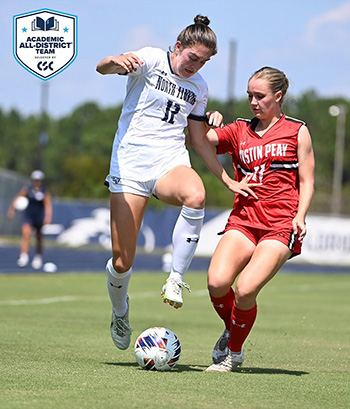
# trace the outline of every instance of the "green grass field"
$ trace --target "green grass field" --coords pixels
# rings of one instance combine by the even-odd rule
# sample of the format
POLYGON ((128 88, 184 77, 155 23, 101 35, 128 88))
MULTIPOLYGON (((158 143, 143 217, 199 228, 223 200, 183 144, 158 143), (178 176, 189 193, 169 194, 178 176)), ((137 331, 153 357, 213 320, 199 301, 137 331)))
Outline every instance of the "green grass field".
POLYGON ((0 275, 0 405, 1 409, 28 408, 95 408, 228 408, 316 408, 349 408, 350 396, 349 380, 350 342, 350 275, 280 274, 260 293, 258 304, 258 319, 244 347, 246 358, 243 367, 232 373, 205 373, 204 369, 210 364, 212 347, 224 328, 210 304, 206 289, 206 275, 202 273, 188 273, 186 277, 192 288, 192 294, 184 293, 185 303, 181 310, 175 310, 161 302, 160 291, 166 275, 159 273, 134 274, 130 284, 130 318, 134 331, 131 347, 126 351, 119 351, 112 342, 109 331, 110 307, 104 274, 70 274, 49 275, 0 275), (133 356, 133 344, 137 336, 145 329, 154 326, 165 326, 176 333, 182 343, 182 353, 179 364, 171 372, 148 372, 138 367, 133 356))

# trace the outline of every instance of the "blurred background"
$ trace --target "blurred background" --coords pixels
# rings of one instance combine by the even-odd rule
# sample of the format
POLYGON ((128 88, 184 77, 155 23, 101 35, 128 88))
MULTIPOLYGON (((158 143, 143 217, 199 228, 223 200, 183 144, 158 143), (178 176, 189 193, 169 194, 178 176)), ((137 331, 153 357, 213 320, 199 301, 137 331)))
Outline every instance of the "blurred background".
MULTIPOLYGON (((312 135, 316 159, 316 181, 314 198, 310 210, 309 234, 305 243, 305 254, 298 263, 339 267, 349 272, 350 267, 350 148, 350 77, 350 0, 318 0, 285 2, 275 1, 228 2, 224 0, 178 1, 173 7, 159 0, 124 2, 117 0, 36 1, 15 0, 0 3, 1 60, 0 99, 0 272, 16 271, 20 235, 21 213, 17 212, 14 222, 9 220, 6 215, 9 204, 19 189, 28 183, 31 170, 39 168, 45 172, 45 182, 53 197, 53 222, 45 230, 45 258, 59 265, 59 270, 103 270, 105 262, 110 255, 108 193, 102 182, 108 172, 111 148, 125 93, 126 78, 115 76, 101 76, 94 69, 103 57, 150 46, 166 49, 173 46, 180 31, 192 22, 196 14, 207 15, 218 38, 218 53, 200 72, 209 85, 209 108, 225 113, 226 124, 238 117, 248 118, 252 117, 246 97, 247 80, 254 71, 267 65, 284 70, 291 84, 284 108, 285 114, 306 121, 312 135), (13 54, 13 16, 48 7, 53 10, 76 15, 78 19, 78 51, 76 59, 68 68, 52 79, 44 81, 31 74, 16 61, 13 54)), ((136 269, 166 269, 167 257, 161 258, 170 251, 171 232, 179 211, 151 199, 140 236, 136 269)), ((217 241, 216 234, 224 225, 228 210, 232 207, 233 197, 205 167, 195 152, 191 151, 192 164, 203 179, 207 192, 207 213, 200 246, 192 268, 205 269, 217 241)), ((227 156, 220 158, 232 176, 230 160, 227 156)))

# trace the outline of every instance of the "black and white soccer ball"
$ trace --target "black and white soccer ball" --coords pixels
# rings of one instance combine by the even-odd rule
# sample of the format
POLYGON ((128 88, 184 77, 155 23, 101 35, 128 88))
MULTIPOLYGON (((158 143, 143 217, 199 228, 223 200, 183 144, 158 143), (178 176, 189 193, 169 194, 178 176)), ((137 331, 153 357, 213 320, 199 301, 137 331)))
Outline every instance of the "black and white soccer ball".
POLYGON ((153 327, 146 330, 140 334, 135 343, 135 355, 137 363, 143 368, 147 370, 168 371, 172 369, 178 362, 181 354, 181 345, 179 340, 175 333, 170 330, 163 327, 153 327))

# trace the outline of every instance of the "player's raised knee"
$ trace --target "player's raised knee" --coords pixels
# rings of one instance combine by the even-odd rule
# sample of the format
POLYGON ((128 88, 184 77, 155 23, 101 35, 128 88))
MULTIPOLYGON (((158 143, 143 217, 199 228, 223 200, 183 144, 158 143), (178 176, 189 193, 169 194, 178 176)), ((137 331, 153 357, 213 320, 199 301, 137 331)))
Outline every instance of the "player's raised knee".
POLYGON ((200 190, 196 189, 198 190, 193 190, 186 198, 184 204, 186 207, 194 209, 203 209, 205 206, 205 190, 200 190))

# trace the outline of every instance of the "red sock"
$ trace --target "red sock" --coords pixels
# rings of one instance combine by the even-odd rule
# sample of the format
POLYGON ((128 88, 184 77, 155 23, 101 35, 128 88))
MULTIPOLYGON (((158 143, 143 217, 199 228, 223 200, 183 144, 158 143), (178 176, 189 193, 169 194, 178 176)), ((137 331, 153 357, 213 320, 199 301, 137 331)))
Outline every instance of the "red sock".
POLYGON ((243 344, 249 334, 254 323, 257 315, 257 304, 252 309, 246 310, 242 310, 238 309, 234 303, 232 310, 230 332, 230 339, 228 345, 229 349, 234 352, 241 352, 243 344))
POLYGON ((211 300, 214 308, 217 313, 224 322, 225 324, 226 329, 230 330, 231 318, 231 312, 233 307, 235 296, 234 292, 232 288, 230 288, 230 290, 224 297, 216 298, 210 295, 211 300))

